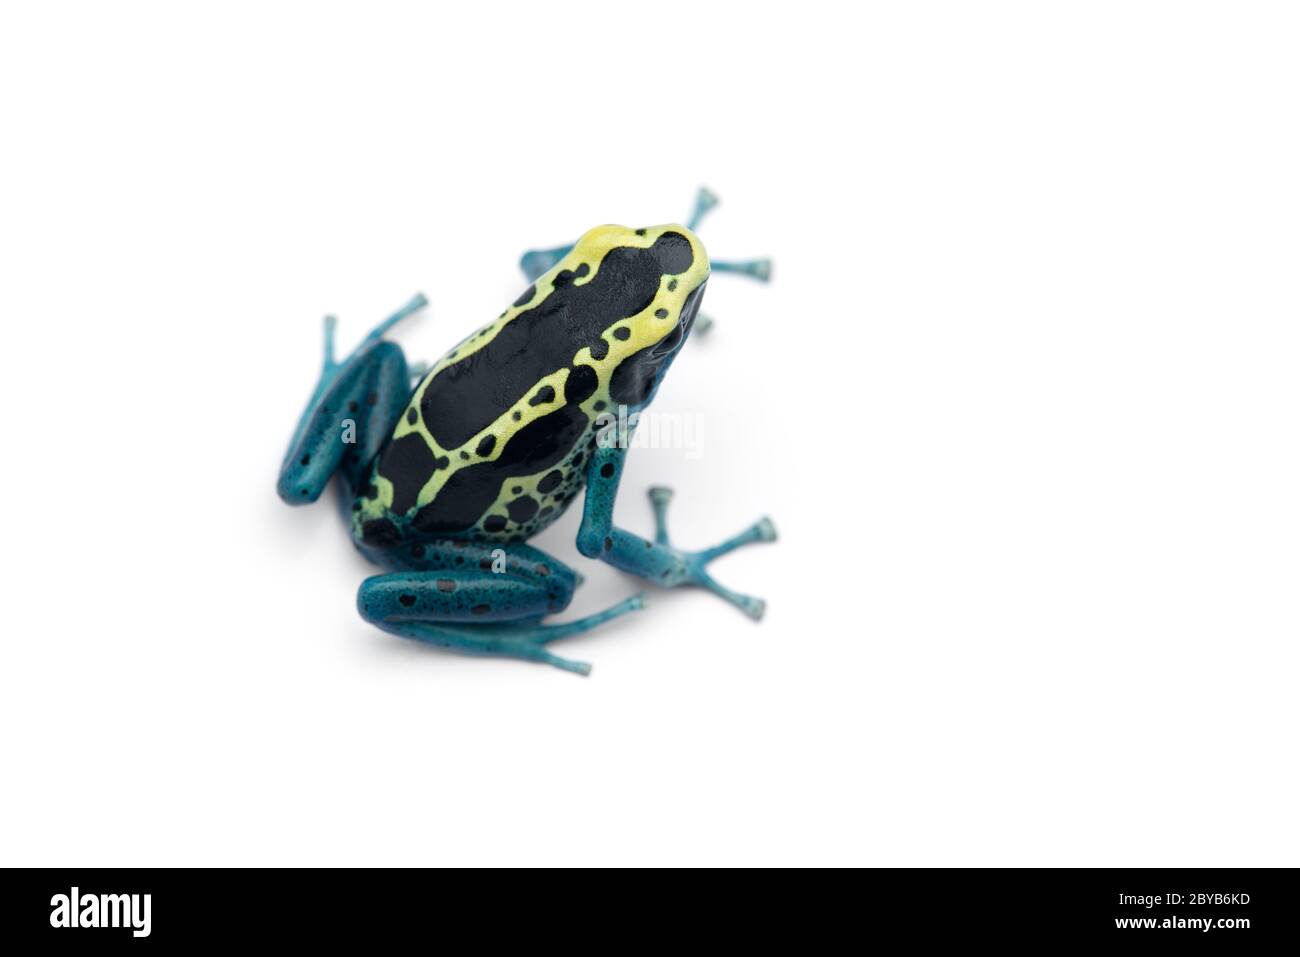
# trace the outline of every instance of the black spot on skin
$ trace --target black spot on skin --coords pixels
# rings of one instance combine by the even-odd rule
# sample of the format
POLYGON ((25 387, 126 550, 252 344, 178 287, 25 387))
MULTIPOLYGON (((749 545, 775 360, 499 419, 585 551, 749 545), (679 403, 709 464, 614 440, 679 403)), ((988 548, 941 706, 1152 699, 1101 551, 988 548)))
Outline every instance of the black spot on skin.
POLYGON ((539 519, 544 519, 554 512, 554 508, 551 506, 545 506, 539 511, 538 516, 539 519))
POLYGON ((521 420, 522 414, 519 410, 515 410, 512 414, 513 421, 517 422, 521 420))
POLYGON ((462 451, 458 454, 462 460, 468 460, 469 456, 468 452, 462 451))
POLYGON ((556 396, 555 390, 549 384, 541 388, 529 401, 529 405, 536 406, 553 402, 556 396))
POLYGON ((310 464, 311 458, 311 454, 306 454, 301 457, 300 463, 302 466, 306 466, 310 464))
POLYGON ((596 390, 598 383, 598 377, 593 367, 585 365, 577 365, 572 368, 565 384, 565 401, 572 405, 577 405, 589 398, 596 390))
POLYGON ((436 582, 436 586, 439 592, 449 593, 455 591, 457 584, 454 580, 448 579, 438 579, 436 582))
POLYGON ((348 410, 353 413, 357 412, 359 409, 358 403, 354 401, 350 401, 348 404, 348 410))
POLYGON ((449 465, 450 461, 447 456, 442 456, 435 459, 433 465, 434 470, 438 470, 446 468, 449 465))
POLYGON ((408 424, 412 425, 416 424, 418 417, 418 412, 416 408, 413 407, 408 410, 406 417, 408 424))
POLYGON ((668 317, 668 309, 661 308, 656 310, 655 314, 656 318, 663 319, 668 317))
POLYGON ((535 285, 530 285, 519 297, 512 305, 518 307, 525 305, 532 299, 536 291, 535 285))
POLYGON ((419 433, 410 433, 391 442, 382 454, 378 466, 378 472, 393 484, 392 512, 403 514, 415 505, 420 491, 432 475, 435 468, 435 457, 427 442, 419 433))
POLYGON ((588 264, 582 263, 574 270, 563 270, 556 276, 552 282, 553 286, 557 288, 571 284, 574 279, 585 277, 590 271, 588 264))
POLYGON ((493 559, 489 557, 485 557, 479 560, 479 569, 485 571, 489 571, 492 569, 493 559))
POLYGON ((606 463, 601 467, 600 472, 601 476, 607 479, 613 477, 615 470, 613 463, 606 463))
POLYGON ((495 460, 479 462, 462 468, 451 475, 432 502, 421 508, 414 518, 415 528, 424 533, 444 533, 464 530, 473 526, 497 498, 505 480, 515 475, 536 473, 551 468, 567 455, 586 431, 588 420, 581 410, 569 405, 561 405, 558 409, 534 420, 520 429, 506 441, 495 460))
POLYGON ((364 544, 379 547, 390 547, 400 543, 401 537, 399 529, 390 521, 382 518, 367 521, 362 524, 361 531, 361 539, 364 544))
POLYGON ((553 470, 545 475, 538 483, 538 490, 543 494, 551 492, 561 484, 564 474, 562 470, 553 470))
POLYGON ((597 400, 593 405, 593 409, 598 412, 604 410, 607 404, 602 400, 597 400))
POLYGON ((399 597, 399 602, 405 607, 410 607, 414 605, 416 601, 416 597, 414 595, 406 594, 401 594, 399 597))
POLYGON ((646 234, 646 230, 644 228, 640 228, 635 230, 635 234, 638 236, 643 236, 646 234))
POLYGON ((527 522, 537 513, 539 506, 538 502, 529 496, 523 496, 508 503, 506 507, 511 519, 520 524, 527 522))
POLYGON ((675 279, 671 279, 667 285, 668 291, 675 291, 679 282, 675 279))
POLYGON ((631 332, 629 328, 622 326, 614 328, 613 333, 614 337, 622 341, 625 341, 630 338, 631 332))
POLYGON ((690 293, 682 307, 680 320, 663 339, 624 358, 615 369, 610 378, 609 392, 615 402, 631 406, 641 405, 650 398, 662 373, 691 328, 697 313, 705 285, 703 284, 690 293))
POLYGON ((613 544, 612 538, 607 536, 604 540, 603 547, 604 545, 604 551, 611 551, 613 544))
POLYGON ((472 614, 477 615, 482 615, 487 614, 491 609, 489 604, 480 604, 475 606, 471 610, 472 614))
POLYGON ((412 556, 416 558, 422 558, 425 554, 425 546, 422 544, 415 544, 411 549, 412 556))
POLYGON ((517 485, 512 487, 512 494, 517 495, 521 494, 523 490, 522 486, 517 485))
POLYGON ((489 532, 494 533, 502 531, 506 527, 507 521, 505 517, 498 515, 489 515, 484 522, 484 529, 489 532))
POLYGON ((496 439, 495 435, 489 434, 482 439, 478 444, 476 448, 477 455, 484 458, 488 457, 492 452, 495 447, 496 439))
POLYGON ((608 354, 609 347, 607 342, 602 338, 597 340, 589 347, 592 358, 599 361, 604 359, 608 354))
MULTIPOLYGON (((663 275, 677 275, 691 268, 693 255, 689 241, 682 234, 670 231, 657 238, 649 248, 622 246, 607 251, 590 281, 580 285, 556 278, 553 291, 509 322, 482 348, 445 367, 428 382, 420 402, 423 421, 441 448, 457 448, 495 421, 540 380, 565 367, 572 358, 576 344, 594 342, 605 329, 648 308, 659 291, 663 275)), ((592 272, 580 266, 571 278, 592 272)))

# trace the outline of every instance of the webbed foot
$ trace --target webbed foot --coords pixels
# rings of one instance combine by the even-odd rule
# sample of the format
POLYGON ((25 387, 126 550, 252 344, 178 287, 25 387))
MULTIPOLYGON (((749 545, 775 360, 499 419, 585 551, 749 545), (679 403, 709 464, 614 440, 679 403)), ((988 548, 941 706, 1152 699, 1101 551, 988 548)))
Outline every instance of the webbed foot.
MULTIPOLYGON (((713 547, 693 552, 671 549, 678 556, 678 562, 665 577, 664 585, 693 584, 708 589, 739 608, 754 620, 762 619, 766 605, 763 599, 735 592, 719 583, 708 573, 707 567, 715 560, 747 544, 776 541, 777 533, 771 519, 765 516, 738 534, 713 547)), ((655 544, 672 548, 667 527, 667 508, 673 493, 670 488, 657 486, 649 489, 649 497, 654 511, 656 528, 655 544)))
POLYGON ((592 667, 589 663, 563 658, 546 650, 544 646, 553 641, 585 632, 610 620, 645 608, 644 594, 636 594, 602 611, 575 621, 551 625, 539 625, 523 630, 516 640, 525 644, 524 652, 518 656, 548 664, 561 669, 585 676, 589 675, 592 667))

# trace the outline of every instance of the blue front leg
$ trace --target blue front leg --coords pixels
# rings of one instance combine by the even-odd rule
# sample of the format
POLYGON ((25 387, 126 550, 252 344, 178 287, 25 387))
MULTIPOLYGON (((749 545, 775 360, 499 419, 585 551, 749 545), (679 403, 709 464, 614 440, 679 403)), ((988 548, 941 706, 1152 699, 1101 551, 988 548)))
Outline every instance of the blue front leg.
POLYGON ((666 524, 666 508, 672 492, 663 487, 651 488, 650 495, 656 518, 656 538, 654 542, 613 526, 613 512, 627 448, 616 446, 608 448, 598 448, 588 466, 584 511, 577 542, 578 549, 587 557, 598 558, 620 569, 663 586, 694 585, 706 588, 735 605, 757 621, 766 609, 763 600, 735 592, 719 584, 707 571, 707 566, 714 560, 746 544, 777 539, 771 519, 764 517, 737 535, 712 548, 691 552, 681 550, 670 545, 666 524))

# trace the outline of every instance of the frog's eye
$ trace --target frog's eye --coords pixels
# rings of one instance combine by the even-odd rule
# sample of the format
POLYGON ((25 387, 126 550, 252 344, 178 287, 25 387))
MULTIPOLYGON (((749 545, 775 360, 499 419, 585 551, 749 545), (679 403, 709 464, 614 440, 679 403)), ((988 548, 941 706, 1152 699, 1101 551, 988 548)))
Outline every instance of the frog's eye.
POLYGON ((678 349, 694 322, 706 283, 703 283, 689 294, 681 309, 677 326, 666 336, 651 349, 651 357, 657 359, 668 355, 678 349))

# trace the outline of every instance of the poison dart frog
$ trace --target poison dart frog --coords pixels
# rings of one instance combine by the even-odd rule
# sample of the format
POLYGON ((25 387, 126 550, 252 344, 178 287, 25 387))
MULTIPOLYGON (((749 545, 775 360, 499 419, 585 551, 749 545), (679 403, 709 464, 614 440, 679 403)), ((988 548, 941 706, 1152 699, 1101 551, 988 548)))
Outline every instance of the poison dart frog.
POLYGON ((563 623, 543 623, 543 617, 565 610, 582 578, 564 563, 526 543, 582 498, 577 550, 662 587, 705 587, 759 620, 765 602, 719 585, 707 568, 715 559, 749 543, 775 541, 775 526, 765 517, 715 547, 690 552, 671 545, 666 520, 670 489, 648 489, 657 531, 652 541, 614 525, 614 506, 636 416, 651 403, 671 365, 700 319, 699 308, 711 268, 768 280, 768 260, 712 264, 694 230, 717 199, 702 189, 688 224, 633 229, 606 224, 587 231, 574 245, 528 252, 520 263, 531 284, 505 311, 461 341, 427 371, 410 367, 399 346, 383 335, 428 303, 422 294, 373 329, 349 357, 335 361, 333 317, 326 317, 324 369, 289 445, 279 476, 278 493, 290 505, 315 502, 338 473, 351 504, 351 535, 358 550, 388 572, 365 579, 356 598, 360 616, 389 633, 465 653, 523 658, 586 675, 591 665, 554 655, 551 643, 644 607, 641 593, 590 617, 563 623))

